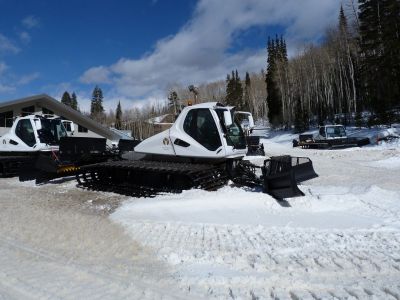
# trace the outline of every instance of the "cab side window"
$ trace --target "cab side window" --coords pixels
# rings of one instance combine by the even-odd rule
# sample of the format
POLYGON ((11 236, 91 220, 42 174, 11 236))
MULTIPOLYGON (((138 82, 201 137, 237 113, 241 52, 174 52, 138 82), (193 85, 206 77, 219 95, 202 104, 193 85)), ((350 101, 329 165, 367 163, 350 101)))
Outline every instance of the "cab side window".
POLYGON ((36 141, 33 128, 30 120, 29 119, 25 119, 19 121, 16 127, 16 135, 26 144, 31 147, 36 144, 36 141))
POLYGON ((211 151, 215 151, 222 145, 219 133, 213 117, 209 109, 192 109, 187 115, 184 122, 183 128, 185 132, 207 149, 211 151))

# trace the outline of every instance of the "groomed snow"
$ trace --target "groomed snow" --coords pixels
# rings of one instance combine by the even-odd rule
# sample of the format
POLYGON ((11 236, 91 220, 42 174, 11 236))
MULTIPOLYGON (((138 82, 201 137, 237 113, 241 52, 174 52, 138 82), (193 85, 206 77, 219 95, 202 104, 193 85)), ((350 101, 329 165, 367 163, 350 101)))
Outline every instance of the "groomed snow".
MULTIPOLYGON (((124 202, 110 217, 113 221, 123 226, 133 239, 145 247, 153 250, 158 259, 168 264, 174 272, 174 276, 182 290, 208 298, 283 299, 400 299, 400 185, 398 164, 400 155, 400 149, 397 143, 385 143, 365 148, 356 148, 341 150, 309 150, 292 148, 291 141, 295 136, 291 134, 273 135, 263 140, 266 153, 270 155, 290 154, 294 156, 310 156, 320 177, 303 183, 300 187, 307 196, 287 200, 283 205, 267 195, 254 190, 227 186, 215 192, 192 190, 177 194, 160 195, 152 199, 132 199, 124 202)), ((259 157, 247 158, 260 165, 264 159, 259 157)))
POLYGON ((398 156, 396 157, 390 157, 385 159, 374 161, 369 163, 370 166, 378 168, 392 169, 396 169, 400 170, 400 157, 398 156))
MULTIPOLYGON (((400 299, 400 190, 399 169, 400 145, 398 141, 365 147, 340 150, 309 150, 293 148, 291 142, 295 135, 271 134, 263 141, 267 155, 290 154, 294 156, 309 156, 319 177, 303 183, 300 187, 306 195, 279 203, 271 197, 256 190, 240 188, 230 185, 213 192, 192 190, 177 194, 168 194, 146 199, 78 189, 72 179, 56 180, 48 184, 37 186, 32 182, 19 183, 16 178, 0 179, 0 299, 268 299, 400 299)), ((264 157, 248 157, 254 164, 262 164, 264 157)))
MULTIPOLYGON (((215 192, 196 190, 185 191, 181 194, 168 194, 144 201, 135 199, 127 202, 112 215, 112 219, 129 227, 134 222, 156 222, 196 224, 245 225, 254 225, 301 228, 321 228, 325 229, 336 228, 344 229, 349 228, 370 228, 382 227, 382 218, 367 207, 365 203, 373 203, 374 199, 382 198, 386 206, 397 207, 400 211, 399 193, 384 190, 376 186, 365 188, 331 187, 313 187, 305 185, 300 187, 307 195, 304 197, 288 201, 292 207, 288 208, 283 206, 269 195, 264 194, 259 191, 247 190, 235 187, 225 187, 215 192)), ((391 226, 399 226, 400 222, 391 219, 391 226)))

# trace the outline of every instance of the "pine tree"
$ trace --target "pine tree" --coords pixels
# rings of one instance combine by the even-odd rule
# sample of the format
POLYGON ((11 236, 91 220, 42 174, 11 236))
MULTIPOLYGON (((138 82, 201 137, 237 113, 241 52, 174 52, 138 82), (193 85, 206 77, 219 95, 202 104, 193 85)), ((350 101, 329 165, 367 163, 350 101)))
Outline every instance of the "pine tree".
POLYGON ((359 112, 357 112, 355 116, 355 126, 360 128, 364 125, 363 122, 362 114, 359 112))
POLYGON ((74 91, 71 96, 71 108, 76 109, 74 110, 78 110, 78 104, 77 97, 74 91))
POLYGON ((225 101, 227 105, 234 106, 238 108, 238 109, 242 109, 243 107, 243 90, 242 83, 237 70, 233 71, 232 70, 231 77, 228 73, 227 77, 226 82, 226 96, 225 101))
POLYGON ((295 133, 299 133, 304 131, 303 116, 303 111, 300 99, 300 97, 297 97, 296 104, 295 104, 294 123, 294 131, 295 133))
POLYGON ((116 109, 115 116, 115 128, 119 130, 121 129, 122 125, 122 111, 120 101, 119 101, 116 109))
POLYGON ((302 112, 302 120, 303 130, 305 131, 309 129, 310 119, 309 113, 307 109, 303 109, 302 112))
POLYGON ((243 89, 242 85, 241 80, 238 74, 238 73, 237 69, 235 72, 234 87, 234 96, 235 94, 234 102, 236 107, 241 110, 243 109, 243 89))
POLYGON ((66 91, 65 91, 62 96, 61 100, 61 104, 62 103, 66 105, 71 107, 71 100, 72 102, 70 94, 66 91))
POLYGON ((91 117, 96 120, 101 122, 104 116, 103 99, 103 94, 101 88, 100 89, 97 85, 92 92, 91 109, 91 117))
POLYGON ((169 100, 168 106, 169 106, 171 110, 174 115, 177 115, 178 111, 178 105, 179 99, 178 95, 176 91, 172 91, 168 96, 168 100, 169 100))
POLYGON ((381 121, 385 123, 390 122, 388 110, 395 105, 400 103, 400 17, 400 4, 398 0, 359 0, 360 40, 360 44, 362 59, 362 73, 365 89, 364 93, 371 107, 381 121))
POLYGON ((341 36, 348 36, 348 25, 347 18, 344 12, 343 5, 341 5, 339 15, 339 31, 341 36))
POLYGON ((282 60, 287 63, 288 61, 287 47, 286 42, 282 35, 281 34, 280 43, 281 47, 280 45, 281 58, 282 60))
POLYGON ((390 86, 391 88, 388 92, 388 96, 391 107, 396 106, 400 106, 400 0, 385 0, 385 14, 382 22, 383 26, 383 30, 382 34, 383 38, 383 44, 385 51, 384 69, 386 68, 390 78, 390 86))
POLYGON ((250 110, 251 96, 251 83, 250 76, 248 72, 246 72, 245 79, 245 84, 243 100, 241 109, 245 111, 249 111, 250 110))
POLYGON ((275 40, 271 40, 269 36, 267 47, 268 56, 267 61, 267 72, 266 76, 267 94, 268 116, 269 121, 272 125, 276 126, 282 123, 282 104, 277 86, 275 80, 277 69, 277 64, 280 58, 282 60, 282 49, 280 49, 280 41, 277 36, 275 40))
POLYGON ((227 105, 234 106, 235 104, 235 89, 234 84, 235 76, 234 78, 234 73, 232 70, 232 78, 228 73, 226 81, 226 96, 225 101, 227 105))

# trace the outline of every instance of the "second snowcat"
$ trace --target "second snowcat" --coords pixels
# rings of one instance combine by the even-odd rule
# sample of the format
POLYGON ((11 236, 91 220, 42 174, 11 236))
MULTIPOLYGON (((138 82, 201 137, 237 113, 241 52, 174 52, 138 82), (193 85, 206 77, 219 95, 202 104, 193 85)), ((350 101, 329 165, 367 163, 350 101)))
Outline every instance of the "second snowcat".
POLYGON ((326 125, 319 128, 318 132, 312 133, 304 133, 299 135, 299 141, 295 140, 293 142, 293 147, 299 146, 303 148, 310 149, 335 149, 340 148, 359 147, 367 145, 371 142, 368 138, 364 138, 350 137, 347 135, 345 127, 342 125, 326 125))

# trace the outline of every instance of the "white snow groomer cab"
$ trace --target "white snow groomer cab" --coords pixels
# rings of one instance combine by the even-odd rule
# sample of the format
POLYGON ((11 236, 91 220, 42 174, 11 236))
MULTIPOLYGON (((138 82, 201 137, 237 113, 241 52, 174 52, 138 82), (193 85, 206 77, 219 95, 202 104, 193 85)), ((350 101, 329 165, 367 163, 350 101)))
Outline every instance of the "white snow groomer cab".
POLYGON ((102 153, 105 148, 105 139, 83 138, 71 138, 67 137, 67 132, 59 118, 47 118, 40 115, 30 115, 22 117, 17 117, 14 121, 12 126, 8 132, 0 137, 0 177, 5 177, 18 175, 21 181, 35 179, 39 182, 45 181, 52 178, 63 176, 74 173, 79 165, 96 161, 100 161, 97 154, 102 153), (64 153, 60 152, 60 148, 64 148, 64 153))
MULTIPOLYGON (((186 107, 182 111, 170 129, 153 136, 143 141, 136 146, 134 151, 121 156, 125 159, 82 166, 77 178, 80 185, 92 189, 99 190, 112 191, 135 196, 149 196, 162 192, 178 192, 185 189, 198 188, 213 190, 225 185, 231 179, 235 184, 262 188, 264 192, 268 193, 278 199, 304 195, 297 187, 297 183, 317 176, 314 170, 310 159, 286 156, 272 157, 265 160, 263 166, 256 166, 243 159, 247 152, 247 148, 245 136, 241 127, 235 119, 235 108, 226 106, 215 102, 210 102, 186 107)), ((254 126, 254 122, 249 117, 249 126, 254 126)))
POLYGON ((66 136, 66 132, 60 120, 51 119, 47 119, 40 116, 31 115, 17 118, 7 133, 0 137, 0 175, 5 176, 12 176, 19 172, 21 165, 36 161, 37 156, 50 157, 57 154, 59 148, 60 138, 66 136))
POLYGON ((8 133, 0 137, 1 142, 0 147, 2 154, 6 152, 13 155, 24 154, 31 152, 46 151, 53 151, 58 149, 60 138, 67 135, 66 131, 60 120, 56 119, 48 119, 41 116, 29 115, 30 116, 20 117, 16 119, 8 133))

